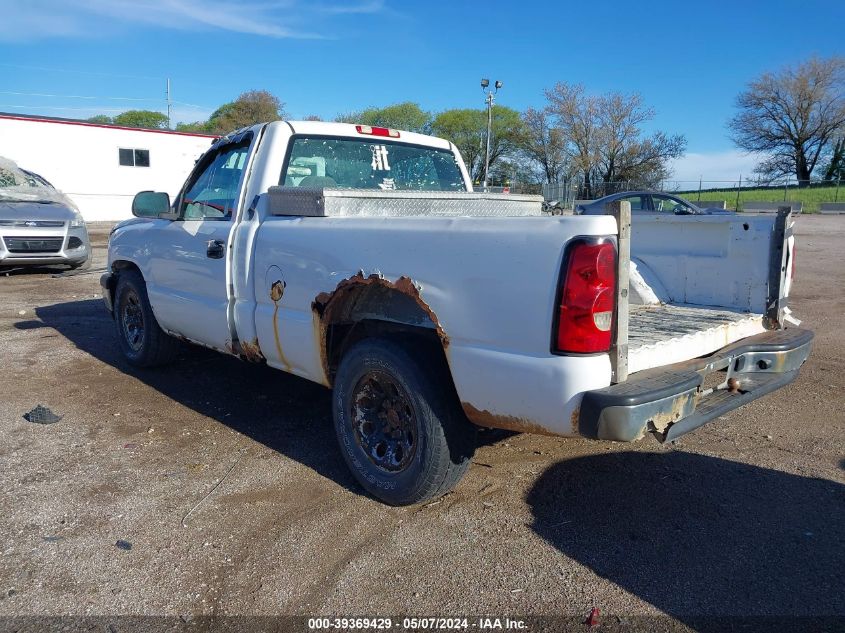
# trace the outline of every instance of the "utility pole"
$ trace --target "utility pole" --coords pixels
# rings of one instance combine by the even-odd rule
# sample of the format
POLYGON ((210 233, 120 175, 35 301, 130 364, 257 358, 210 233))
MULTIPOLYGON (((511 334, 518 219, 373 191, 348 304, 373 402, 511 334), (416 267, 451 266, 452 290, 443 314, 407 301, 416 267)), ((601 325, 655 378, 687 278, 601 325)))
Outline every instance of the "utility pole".
MULTIPOLYGON (((482 78, 481 83, 482 90, 486 92, 486 101, 488 113, 487 132, 485 159, 485 166, 483 184, 483 190, 487 191, 489 176, 490 148, 492 128, 492 111, 494 99, 493 91, 489 90, 490 83, 488 78, 482 78)), ((497 79, 494 83, 495 93, 502 87, 503 83, 497 79)))
POLYGON ((170 88, 170 80, 168 77, 166 80, 166 91, 167 113, 167 125, 168 129, 172 129, 171 124, 172 105, 171 101, 170 88))

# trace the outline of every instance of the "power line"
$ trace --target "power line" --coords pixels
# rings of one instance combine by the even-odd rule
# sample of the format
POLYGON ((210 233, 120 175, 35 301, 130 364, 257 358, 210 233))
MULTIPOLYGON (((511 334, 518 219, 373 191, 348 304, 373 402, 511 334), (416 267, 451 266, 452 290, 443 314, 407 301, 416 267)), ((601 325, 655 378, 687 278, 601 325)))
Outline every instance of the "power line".
POLYGON ((97 76, 116 77, 139 79, 146 79, 160 81, 162 77, 143 76, 92 71, 73 70, 38 66, 34 66, 6 63, 0 63, 0 66, 29 70, 36 70, 49 72, 72 73, 97 76))
POLYGON ((89 107, 85 108, 79 107, 40 106, 6 104, 5 104, 0 104, 0 108, 9 108, 29 110, 47 109, 54 110, 88 111, 87 112, 95 110, 99 112, 125 112, 125 109, 115 108, 109 108, 89 107))
POLYGON ((172 104, 173 103, 185 106, 192 108, 207 110, 213 110, 214 108, 207 106, 192 104, 175 100, 172 100, 172 104))
POLYGON ((121 97, 115 96, 102 96, 80 95, 63 95, 44 93, 35 93, 11 91, 0 91, 0 94, 23 96, 78 99, 88 99, 92 100, 96 99, 113 100, 140 101, 158 101, 158 99, 152 98, 121 97))
MULTIPOLYGON (((103 100, 117 100, 141 102, 160 102, 161 99, 152 97, 146 98, 111 96, 72 95, 65 95, 45 93, 36 93, 12 91, 0 91, 0 94, 19 96, 26 96, 56 98, 81 99, 94 100, 98 99, 103 100)), ((211 107, 174 100, 171 100, 172 103, 181 105, 190 108, 204 110, 214 110, 211 107)))

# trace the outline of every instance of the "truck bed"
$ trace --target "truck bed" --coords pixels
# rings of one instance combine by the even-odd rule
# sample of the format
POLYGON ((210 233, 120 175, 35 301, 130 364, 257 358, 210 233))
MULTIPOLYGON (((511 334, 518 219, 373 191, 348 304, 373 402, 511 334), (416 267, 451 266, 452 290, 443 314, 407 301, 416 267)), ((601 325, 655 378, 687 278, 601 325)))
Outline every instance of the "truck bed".
POLYGON ((711 353, 745 337, 763 332, 762 314, 742 312, 719 307, 667 303, 658 305, 631 305, 629 320, 629 352, 628 357, 629 373, 678 362, 711 353))

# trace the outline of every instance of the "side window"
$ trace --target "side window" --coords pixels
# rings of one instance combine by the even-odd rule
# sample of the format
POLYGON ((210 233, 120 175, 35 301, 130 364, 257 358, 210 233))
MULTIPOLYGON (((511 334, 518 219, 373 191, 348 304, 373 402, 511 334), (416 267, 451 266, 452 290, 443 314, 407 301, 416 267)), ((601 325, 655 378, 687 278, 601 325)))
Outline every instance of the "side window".
POLYGON ((119 148, 119 164, 122 166, 134 166, 134 155, 132 149, 119 148))
POLYGON ((652 199, 654 206, 656 212, 667 213, 689 213, 693 210, 681 201, 664 195, 652 195, 652 199))
POLYGON ((119 148, 119 165, 133 167, 150 167, 150 151, 146 149, 119 148))
POLYGON ((644 211, 648 210, 647 205, 643 196, 636 195, 638 196, 628 196, 620 199, 630 202, 632 212, 640 211, 644 211))
POLYGON ((149 150, 141 149, 134 149, 134 163, 136 167, 150 167, 150 155, 149 150))
POLYGON ((180 218, 188 220, 207 219, 230 220, 239 200, 240 183, 249 149, 249 143, 225 148, 218 152, 202 171, 195 175, 181 199, 180 218))

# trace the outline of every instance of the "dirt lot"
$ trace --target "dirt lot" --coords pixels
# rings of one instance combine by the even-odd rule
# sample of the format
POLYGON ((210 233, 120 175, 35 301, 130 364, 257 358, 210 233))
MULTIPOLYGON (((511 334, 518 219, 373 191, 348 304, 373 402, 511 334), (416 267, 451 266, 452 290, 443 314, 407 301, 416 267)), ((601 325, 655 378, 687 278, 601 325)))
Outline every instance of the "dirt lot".
MULTIPOLYGON (((364 496, 342 464, 331 427, 329 392, 301 379, 194 348, 172 367, 154 371, 131 370, 118 355, 111 322, 99 298, 98 273, 54 278, 44 270, 0 276, 0 491, 0 616, 27 614, 333 614, 337 615, 566 614, 584 617, 594 605, 607 615, 667 614, 687 624, 702 615, 845 615, 845 289, 845 216, 799 218, 798 280, 792 303, 794 313, 816 332, 815 350, 797 382, 663 448, 650 438, 631 445, 522 435, 488 434, 458 490, 430 506, 389 508, 364 496), (55 425, 27 423, 21 416, 40 402, 64 417, 55 425)), ((93 269, 103 267, 106 229, 93 231, 98 250, 93 269)))

